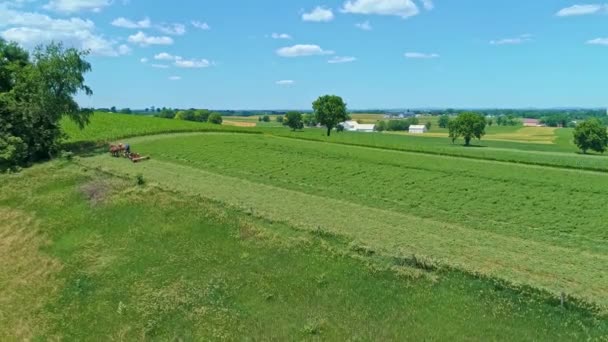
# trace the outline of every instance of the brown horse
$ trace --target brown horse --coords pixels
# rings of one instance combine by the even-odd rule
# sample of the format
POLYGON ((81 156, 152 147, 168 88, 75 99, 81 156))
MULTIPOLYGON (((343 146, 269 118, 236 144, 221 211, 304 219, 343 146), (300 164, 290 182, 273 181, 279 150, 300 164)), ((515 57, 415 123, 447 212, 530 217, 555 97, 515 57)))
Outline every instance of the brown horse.
POLYGON ((123 152, 125 151, 125 147, 121 144, 117 145, 110 145, 110 147, 109 151, 112 156, 116 157, 120 157, 123 152))

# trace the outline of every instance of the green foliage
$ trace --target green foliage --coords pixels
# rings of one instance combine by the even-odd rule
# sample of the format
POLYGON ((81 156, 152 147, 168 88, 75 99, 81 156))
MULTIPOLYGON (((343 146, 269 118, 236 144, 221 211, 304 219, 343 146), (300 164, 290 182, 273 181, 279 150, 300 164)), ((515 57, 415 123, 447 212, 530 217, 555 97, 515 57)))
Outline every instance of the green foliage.
POLYGON ((349 118, 347 111, 346 105, 341 97, 333 95, 324 95, 315 100, 312 105, 316 121, 327 128, 327 136, 330 136, 331 130, 337 126, 341 122, 347 121, 349 118))
POLYGON ((158 115, 158 117, 168 119, 174 119, 176 116, 176 111, 169 109, 165 108, 164 107, 158 115))
POLYGON ((438 126, 441 128, 448 128, 448 127, 450 120, 450 116, 447 115, 443 115, 439 117, 438 122, 438 126))
POLYGON ((541 123, 544 124, 549 127, 567 127, 570 121, 566 115, 564 114, 556 114, 549 116, 545 117, 540 120, 541 123))
POLYGON ((193 121, 198 121, 194 119, 196 118, 196 112, 194 109, 190 109, 188 110, 182 111, 178 111, 175 116, 174 119, 178 120, 193 121))
POLYGON ((375 131, 382 132, 387 130, 387 125, 386 121, 378 121, 374 127, 375 131))
POLYGON ((129 108, 124 108, 122 109, 121 109, 120 113, 123 114, 132 114, 132 110, 129 108))
POLYGON ((304 128, 304 124, 302 120, 302 114, 299 112, 292 111, 285 114, 285 120, 283 120, 283 125, 287 126, 293 130, 293 131, 304 128))
POLYGON ((222 124, 223 120, 222 116, 218 113, 212 113, 209 117, 208 122, 213 124, 220 125, 222 124))
POLYGON ((432 123, 429 121, 428 120, 425 124, 425 127, 428 129, 426 130, 430 130, 432 127, 432 123))
POLYGON ((91 70, 90 64, 84 59, 87 53, 73 49, 66 49, 60 44, 51 44, 35 49, 30 59, 25 51, 0 39, 0 167, 4 168, 19 165, 49 157, 58 150, 61 133, 59 125, 62 116, 67 116, 82 129, 88 122, 91 111, 81 109, 72 97, 80 91, 87 95, 92 95, 91 89, 84 84, 84 74, 91 70))
POLYGON ((585 154, 589 149, 601 153, 605 152, 608 146, 608 135, 606 126, 601 123, 598 119, 589 119, 577 125, 574 131, 574 142, 585 154))
POLYGON ((270 116, 266 115, 264 115, 263 117, 262 115, 261 121, 264 122, 269 122, 271 121, 270 116))
POLYGON ((308 127, 314 127, 318 125, 318 122, 315 115, 313 114, 307 114, 303 115, 303 120, 304 124, 308 127))
POLYGON ((140 186, 144 185, 146 182, 144 177, 143 174, 140 173, 136 175, 136 184, 140 186))
POLYGON ((521 125, 521 122, 512 115, 501 115, 496 118, 496 124, 499 126, 516 126, 521 125))
POLYGON ((450 122, 449 127, 449 136, 452 140, 452 144, 460 137, 464 138, 466 147, 470 145, 470 141, 475 138, 480 140, 485 134, 486 121, 484 117, 478 114, 470 112, 466 112, 461 114, 455 119, 450 122))
POLYGON ((280 116, 276 116, 276 119, 275 119, 277 123, 281 123, 281 125, 284 121, 284 116, 278 115, 280 116))
POLYGON ((410 118, 406 119, 394 120, 389 120, 387 124, 387 130, 390 131, 408 131, 410 126, 413 125, 417 125, 420 121, 416 118, 410 118))

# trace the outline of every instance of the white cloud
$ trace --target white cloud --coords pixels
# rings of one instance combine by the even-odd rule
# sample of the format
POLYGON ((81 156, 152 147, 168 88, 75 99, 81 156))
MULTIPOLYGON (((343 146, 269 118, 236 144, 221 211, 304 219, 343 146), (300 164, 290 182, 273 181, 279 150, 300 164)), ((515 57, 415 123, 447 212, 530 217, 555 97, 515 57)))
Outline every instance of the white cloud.
POLYGON ((328 22, 334 19, 334 15, 331 9, 329 9, 319 6, 315 7, 311 12, 302 14, 302 21, 321 22, 328 22))
POLYGON ((492 45, 517 45, 526 43, 532 41, 532 35, 528 34, 523 34, 519 36, 511 38, 506 38, 495 40, 491 40, 490 43, 492 45))
POLYGON ((362 30, 368 31, 372 30, 372 27, 369 21, 363 21, 365 22, 357 23, 355 25, 356 27, 362 30))
POLYGON ((280 80, 275 82, 277 85, 288 86, 290 86, 294 84, 296 82, 293 80, 280 80))
POLYGON ((185 25, 177 23, 173 23, 173 24, 162 25, 158 27, 160 31, 166 34, 173 35, 183 35, 186 33, 186 29, 185 25))
POLYGON ((356 61, 356 59, 357 58, 348 56, 342 57, 336 56, 327 61, 329 62, 327 63, 334 64, 343 63, 347 63, 356 61))
POLYGON ((88 11, 99 12, 105 7, 110 6, 113 0, 50 0, 50 2, 42 7, 45 9, 58 12, 67 13, 73 13, 83 11, 88 11))
POLYGON ((177 81, 181 80, 181 77, 179 76, 170 76, 168 79, 172 81, 177 81))
POLYGON ((112 21, 111 25, 118 27, 133 29, 142 28, 148 28, 151 26, 151 22, 149 18, 146 18, 136 22, 130 20, 123 17, 120 17, 112 21))
POLYGON ((272 33, 271 36, 271 38, 276 39, 292 39, 292 38, 289 34, 283 33, 272 33))
POLYGON ((210 26, 205 22, 196 21, 192 21, 191 24, 196 28, 203 30, 210 30, 210 26))
POLYGON ((293 46, 280 48, 276 52, 278 56, 285 57, 299 57, 304 56, 325 55, 334 54, 334 52, 330 50, 323 50, 320 46, 316 45, 306 44, 299 44, 293 46))
POLYGON ((393 15, 405 18, 418 15, 420 11, 414 0, 348 0, 343 4, 342 12, 348 13, 359 14, 393 15))
POLYGON ((434 9, 434 4, 432 0, 422 0, 423 7, 427 10, 431 10, 434 9))
POLYGON ((156 68, 165 69, 169 68, 169 66, 164 64, 152 64, 149 66, 156 68))
POLYGON ((179 57, 175 59, 174 65, 179 68, 206 68, 212 65, 212 63, 206 59, 191 59, 189 60, 179 57))
MULTIPOLYGON (((164 52, 163 52, 154 56, 154 59, 157 60, 168 60, 172 61, 178 56, 174 56, 168 53, 164 52)), ((181 58, 180 56, 179 58, 181 58)))
POLYGON ((440 56, 439 54, 433 53, 426 53, 412 52, 408 52, 404 54, 405 57, 409 59, 430 59, 439 58, 440 56))
POLYGON ((557 12, 556 15, 561 17, 576 16, 595 14, 602 12, 608 12, 608 5, 596 4, 588 4, 578 5, 579 4, 564 8, 557 12))
POLYGON ((140 30, 139 32, 135 34, 128 37, 128 41, 135 44, 139 44, 140 46, 157 45, 169 45, 173 44, 173 39, 169 37, 163 36, 148 36, 140 30))
POLYGON ((142 58, 141 57, 140 62, 146 64, 144 63, 148 63, 149 59, 148 61, 148 58, 142 58))
POLYGON ((119 46, 117 50, 118 54, 123 55, 127 55, 131 53, 132 51, 132 50, 128 45, 124 44, 123 44, 119 46))
POLYGON ((154 56, 154 60, 172 61, 174 66, 181 68, 204 68, 209 67, 213 65, 213 63, 206 59, 185 59, 180 56, 175 56, 165 52, 163 52, 154 56))
POLYGON ((587 41, 586 43, 592 45, 607 45, 608 47, 608 38, 598 38, 587 41))
POLYGON ((74 47, 83 50, 90 50, 92 54, 104 56, 118 56, 122 54, 126 54, 130 52, 130 47, 117 47, 117 42, 106 38, 96 33, 95 32, 95 24, 91 21, 78 18, 62 19, 55 19, 43 14, 13 10, 0 4, 0 28, 7 28, 0 32, 0 36, 7 40, 11 40, 16 42, 29 49, 43 43, 47 43, 50 41, 56 41, 64 43, 67 47, 74 47))

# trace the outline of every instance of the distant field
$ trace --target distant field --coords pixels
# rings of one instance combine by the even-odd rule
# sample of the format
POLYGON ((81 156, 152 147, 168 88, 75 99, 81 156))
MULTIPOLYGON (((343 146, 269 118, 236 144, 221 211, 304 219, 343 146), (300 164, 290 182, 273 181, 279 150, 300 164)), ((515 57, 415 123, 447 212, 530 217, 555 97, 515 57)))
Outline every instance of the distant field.
MULTIPOLYGON (((557 128, 543 127, 500 126, 491 126, 486 128, 486 134, 483 138, 483 140, 493 140, 528 143, 547 144, 552 144, 556 143, 557 138, 556 134, 557 128)), ((448 133, 447 129, 435 129, 431 128, 430 132, 422 135, 417 135, 420 137, 448 137, 448 133)), ((410 135, 407 132, 387 132, 391 134, 403 134, 410 135)))
POLYGON ((223 123, 224 125, 244 127, 282 127, 282 124, 276 122, 276 117, 279 115, 269 115, 271 122, 265 122, 259 121, 259 116, 223 116, 224 121, 223 123))
POLYGON ((577 154, 577 149, 571 142, 571 129, 557 129, 557 144, 546 144, 528 143, 494 140, 473 141, 474 147, 463 147, 462 142, 452 145, 449 139, 441 137, 422 137, 414 135, 369 133, 349 133, 333 134, 328 139, 322 130, 310 129, 302 132, 291 132, 287 130, 278 130, 271 133, 275 135, 299 139, 334 143, 423 153, 519 163, 602 171, 608 171, 608 156, 600 155, 585 155, 577 154))
POLYGON ((106 113, 95 113, 91 118, 91 123, 82 130, 70 120, 66 119, 61 121, 62 130, 67 134, 67 143, 98 142, 107 142, 119 139, 136 136, 162 133, 177 132, 224 131, 243 131, 235 127, 224 127, 217 125, 179 120, 166 119, 153 117, 106 113))

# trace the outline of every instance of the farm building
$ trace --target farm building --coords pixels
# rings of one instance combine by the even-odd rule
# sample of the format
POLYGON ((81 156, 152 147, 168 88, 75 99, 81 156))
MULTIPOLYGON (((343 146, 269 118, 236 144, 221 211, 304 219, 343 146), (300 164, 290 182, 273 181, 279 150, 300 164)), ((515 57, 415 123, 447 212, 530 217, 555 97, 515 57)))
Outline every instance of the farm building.
POLYGON ((340 125, 342 125, 346 131, 357 132, 374 132, 375 126, 374 124, 360 124, 355 121, 352 120, 341 123, 340 125))
POLYGON ((409 128, 409 133, 416 134, 423 134, 427 132, 428 130, 426 126, 424 125, 410 125, 409 128))
POLYGON ((526 127, 541 127, 540 121, 536 119, 523 119, 523 125, 526 127))

